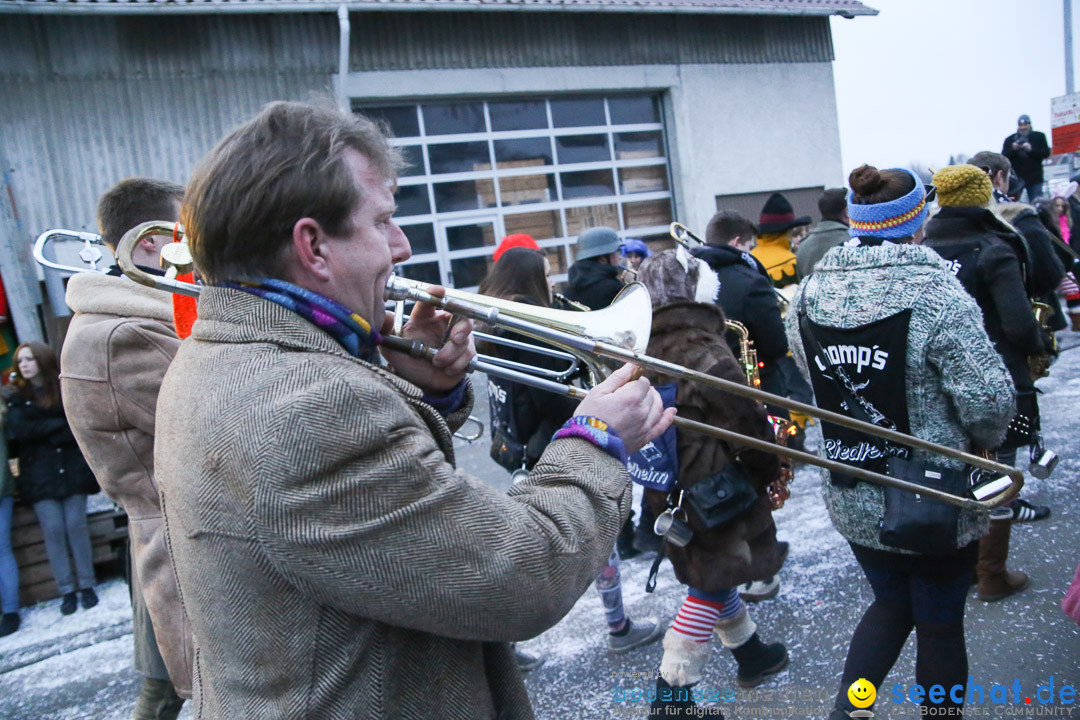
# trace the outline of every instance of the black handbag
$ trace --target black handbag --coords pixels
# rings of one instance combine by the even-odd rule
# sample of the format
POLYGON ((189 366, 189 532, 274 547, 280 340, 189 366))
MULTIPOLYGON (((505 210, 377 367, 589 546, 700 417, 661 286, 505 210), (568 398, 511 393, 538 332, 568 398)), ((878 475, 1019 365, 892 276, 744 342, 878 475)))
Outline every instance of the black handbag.
MULTIPOLYGON (((879 539, 882 544, 929 555, 946 555, 955 553, 960 508, 955 505, 887 485, 884 489, 885 509, 879 532, 879 539)), ((959 495, 968 487, 968 473, 937 466, 928 463, 912 461, 897 457, 889 457, 887 461, 887 474, 923 486, 959 495)))
MULTIPOLYGON (((886 485, 883 489, 884 499, 884 512, 879 529, 879 541, 884 545, 930 555, 942 555, 955 553, 959 507, 940 500, 928 498, 910 491, 886 485)), ((969 473, 907 459, 894 454, 886 457, 886 475, 934 489, 944 490, 953 494, 962 494, 970 488, 969 473)), ((832 371, 830 377, 838 388, 851 415, 862 421, 895 428, 894 424, 859 394, 843 369, 832 363, 812 333, 805 309, 802 305, 799 309, 800 326, 812 352, 832 371), (874 423, 866 409, 873 411, 878 421, 874 423)))
POLYGON ((758 494, 747 475, 737 461, 733 461, 717 472, 699 481, 684 491, 684 497, 690 509, 708 530, 727 524, 737 518, 757 502, 758 494))

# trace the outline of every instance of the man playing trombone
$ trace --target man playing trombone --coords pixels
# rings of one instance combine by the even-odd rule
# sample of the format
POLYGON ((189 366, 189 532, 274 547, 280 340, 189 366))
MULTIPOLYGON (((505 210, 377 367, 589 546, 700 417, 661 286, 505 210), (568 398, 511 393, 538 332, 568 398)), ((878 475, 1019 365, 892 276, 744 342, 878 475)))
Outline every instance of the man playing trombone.
POLYGON ((159 402, 156 462, 171 545, 197 648, 194 697, 203 718, 445 717, 458 718, 533 717, 508 643, 534 636, 559 620, 585 590, 605 561, 631 501, 624 454, 663 432, 673 419, 649 385, 623 368, 593 390, 539 460, 529 478, 502 494, 455 469, 450 434, 467 416, 473 392, 463 373, 474 355, 470 322, 453 323, 427 305, 419 305, 401 333, 431 346, 446 342, 431 362, 380 349, 381 331, 388 327, 382 296, 393 265, 410 257, 408 241, 394 222, 393 180, 401 161, 374 124, 336 110, 275 102, 224 140, 196 167, 181 213, 196 263, 207 283, 199 299, 199 317, 164 381, 159 402))

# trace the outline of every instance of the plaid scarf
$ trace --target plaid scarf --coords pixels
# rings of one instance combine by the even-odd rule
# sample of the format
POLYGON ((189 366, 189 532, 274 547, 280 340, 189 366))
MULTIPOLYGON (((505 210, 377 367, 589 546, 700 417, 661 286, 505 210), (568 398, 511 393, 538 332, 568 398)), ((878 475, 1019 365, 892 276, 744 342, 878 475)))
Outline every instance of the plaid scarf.
POLYGON ((373 330, 368 322, 336 301, 282 280, 267 278, 253 281, 231 282, 221 283, 221 286, 244 291, 280 305, 298 314, 333 337, 353 356, 375 363, 379 362, 376 348, 382 341, 382 336, 377 330, 373 330))

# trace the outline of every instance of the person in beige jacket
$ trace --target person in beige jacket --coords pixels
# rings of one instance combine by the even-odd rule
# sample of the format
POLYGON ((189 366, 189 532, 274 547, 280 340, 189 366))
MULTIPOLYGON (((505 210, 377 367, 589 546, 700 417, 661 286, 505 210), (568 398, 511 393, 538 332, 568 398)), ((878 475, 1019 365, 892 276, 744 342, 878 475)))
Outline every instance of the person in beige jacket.
POLYGON ((664 431, 674 418, 649 384, 624 367, 591 391, 524 480, 503 493, 455 468, 451 432, 467 418, 473 394, 463 372, 475 356, 469 320, 450 325, 448 316, 419 304, 401 334, 441 349, 431 362, 386 349, 379 343, 388 325, 383 296, 392 268, 410 257, 409 243, 394 220, 392 187, 401 158, 372 121, 333 109, 295 103, 272 103, 222 141, 198 165, 189 183, 181 216, 203 285, 196 322, 165 377, 158 403, 155 459, 169 541, 195 641, 194 714, 201 719, 253 720, 373 718, 526 719, 534 716, 508 642, 530 638, 555 624, 570 609, 605 563, 632 501, 624 455, 664 431))
MULTIPOLYGON (((73 433, 104 491, 128 513, 132 560, 132 591, 135 668, 145 678, 133 717, 137 720, 172 720, 179 713, 183 699, 191 694, 192 641, 179 598, 179 592, 166 542, 153 464, 157 396, 163 376, 180 344, 173 326, 171 294, 136 284, 114 270, 113 274, 81 273, 69 279, 66 301, 74 313, 61 354, 61 386, 64 404, 73 433)), ((104 241, 114 249, 125 231, 149 220, 176 220, 184 188, 172 183, 144 178, 129 178, 106 192, 99 202, 98 219, 104 241)), ((154 235, 141 241, 133 252, 133 261, 152 270, 158 266, 161 246, 172 238, 154 235)))

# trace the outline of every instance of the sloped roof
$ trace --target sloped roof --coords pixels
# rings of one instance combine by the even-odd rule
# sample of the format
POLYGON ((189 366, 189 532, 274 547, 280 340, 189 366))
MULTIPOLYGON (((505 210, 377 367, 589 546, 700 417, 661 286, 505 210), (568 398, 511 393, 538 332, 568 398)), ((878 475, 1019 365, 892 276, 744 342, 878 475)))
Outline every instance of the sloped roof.
POLYGON ((423 10, 471 11, 484 10, 581 11, 586 12, 724 14, 794 16, 820 15, 837 15, 849 18, 860 15, 876 15, 877 11, 856 0, 337 0, 0 0, 0 13, 122 13, 185 12, 210 13, 237 12, 271 13, 286 12, 331 12, 344 5, 351 11, 378 10, 423 10))

